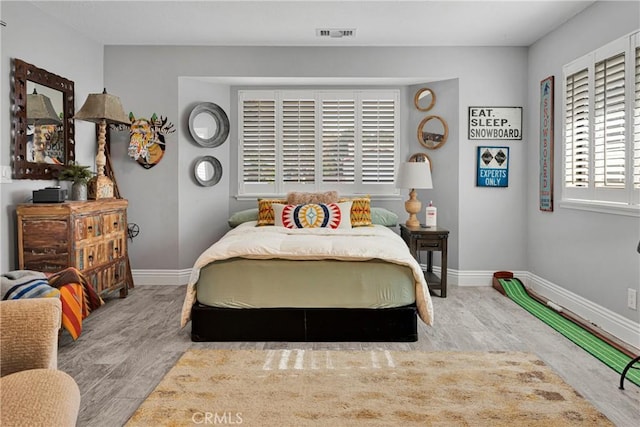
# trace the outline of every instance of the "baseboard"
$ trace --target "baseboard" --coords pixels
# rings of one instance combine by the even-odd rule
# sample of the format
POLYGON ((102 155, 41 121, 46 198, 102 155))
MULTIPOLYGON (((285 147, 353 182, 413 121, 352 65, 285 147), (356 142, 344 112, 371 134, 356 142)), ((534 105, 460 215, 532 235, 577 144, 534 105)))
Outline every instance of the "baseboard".
POLYGON ((134 285, 153 285, 176 286, 187 284, 191 270, 192 269, 186 269, 182 270, 132 270, 134 285))
MULTIPOLYGON (((601 306, 529 272, 523 271, 512 271, 523 283, 541 296, 574 313, 589 322, 619 339, 635 347, 640 349, 640 325, 601 306)), ((175 286, 187 284, 192 269, 182 270, 132 270, 134 285, 162 285, 175 286)), ((448 269, 448 284, 462 287, 481 286, 492 286, 493 271, 461 271, 453 269, 448 269)), ((441 271, 439 267, 434 266, 433 270, 437 275, 441 271)))
POLYGON ((526 277, 516 276, 528 287, 543 297, 577 315, 589 323, 609 333, 615 337, 631 345, 636 348, 640 348, 640 324, 626 318, 593 302, 582 297, 529 272, 526 277))

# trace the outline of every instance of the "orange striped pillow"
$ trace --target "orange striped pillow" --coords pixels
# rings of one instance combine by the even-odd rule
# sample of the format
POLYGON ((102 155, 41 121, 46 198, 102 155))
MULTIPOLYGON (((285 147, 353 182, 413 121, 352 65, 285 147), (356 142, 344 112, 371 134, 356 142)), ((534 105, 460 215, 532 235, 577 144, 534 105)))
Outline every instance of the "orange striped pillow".
POLYGON ((371 214, 370 197, 356 197, 358 198, 344 199, 340 199, 339 202, 352 201, 352 205, 350 215, 351 223, 352 227, 371 226, 372 222, 371 214))
POLYGON ((272 206, 273 203, 282 204, 287 204, 286 199, 258 199, 258 215, 257 226, 263 226, 274 225, 275 221, 275 215, 272 206))

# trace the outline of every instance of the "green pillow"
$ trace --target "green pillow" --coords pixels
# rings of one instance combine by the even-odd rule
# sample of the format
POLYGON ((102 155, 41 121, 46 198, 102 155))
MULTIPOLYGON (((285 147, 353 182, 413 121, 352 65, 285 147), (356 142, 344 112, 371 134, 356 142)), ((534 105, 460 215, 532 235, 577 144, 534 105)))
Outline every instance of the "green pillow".
POLYGON ((377 224, 385 226, 396 226, 398 222, 398 215, 386 209, 377 207, 371 207, 371 220, 372 224, 377 224))
POLYGON ((258 208, 251 208, 234 213, 228 220, 228 223, 231 228, 234 228, 241 224, 245 222, 253 221, 257 221, 258 217, 258 208))

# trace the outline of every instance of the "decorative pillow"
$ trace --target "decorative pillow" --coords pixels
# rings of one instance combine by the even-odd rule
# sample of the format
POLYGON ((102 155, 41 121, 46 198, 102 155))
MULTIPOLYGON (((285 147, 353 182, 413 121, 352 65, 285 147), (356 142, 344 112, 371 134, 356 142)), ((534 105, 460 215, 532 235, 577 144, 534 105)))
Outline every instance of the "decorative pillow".
POLYGON ((376 224, 391 227, 398 225, 398 215, 395 213, 383 208, 375 207, 371 207, 371 220, 372 224, 376 224))
POLYGON ((315 204, 324 204, 335 203, 339 202, 338 197, 338 193, 335 191, 329 191, 322 193, 298 192, 289 192, 287 195, 287 204, 296 205, 312 203, 315 204))
POLYGON ((272 206, 274 204, 286 204, 286 199, 258 199, 258 213, 257 226, 261 226, 274 225, 274 212, 272 206))
POLYGON ((351 228, 351 223, 349 218, 349 214, 351 207, 351 202, 344 202, 342 203, 316 204, 290 205, 273 204, 273 209, 275 213, 275 225, 292 229, 299 228, 324 228, 339 229, 351 228))
POLYGON ((372 224, 371 214, 370 197, 357 197, 359 198, 345 199, 340 199, 340 202, 351 201, 352 205, 350 214, 351 226, 354 227, 367 226, 371 226, 372 224))
POLYGON ((258 217, 258 208, 252 208, 250 209, 243 210, 235 213, 228 219, 228 223, 231 228, 234 228, 241 224, 245 222, 253 221, 257 221, 258 217))

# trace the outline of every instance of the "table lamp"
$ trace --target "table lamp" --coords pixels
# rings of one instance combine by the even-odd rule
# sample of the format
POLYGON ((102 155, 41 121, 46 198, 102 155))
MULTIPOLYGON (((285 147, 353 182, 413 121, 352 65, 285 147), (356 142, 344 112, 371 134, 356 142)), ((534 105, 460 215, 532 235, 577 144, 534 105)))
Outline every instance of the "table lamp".
POLYGON ((50 98, 42 94, 38 94, 35 88, 32 94, 27 95, 27 124, 34 126, 33 138, 34 150, 34 161, 37 163, 45 163, 46 141, 42 138, 39 126, 48 125, 61 125, 62 121, 57 114, 53 106, 50 98))
POLYGON ((420 223, 417 218, 416 214, 420 212, 422 208, 422 204, 417 198, 415 189, 429 189, 433 188, 430 168, 430 164, 427 160, 423 162, 406 162, 401 164, 399 170, 396 182, 397 188, 410 189, 409 198, 405 203, 405 210, 409 213, 409 217, 405 224, 409 227, 419 227, 420 223))
POLYGON ((106 137, 107 124, 129 124, 129 119, 125 113, 119 98, 116 96, 108 94, 105 88, 102 94, 89 94, 84 104, 74 117, 74 119, 83 120, 99 124, 98 143, 98 152, 96 156, 96 163, 97 175, 88 182, 88 198, 93 199, 114 198, 114 185, 110 178, 104 174, 106 159, 104 152, 106 137))

